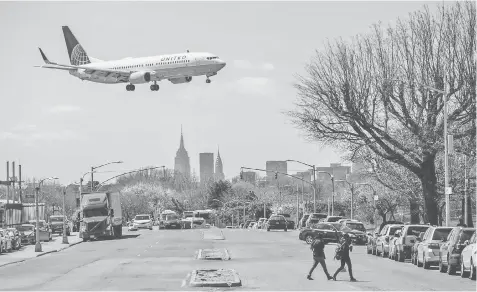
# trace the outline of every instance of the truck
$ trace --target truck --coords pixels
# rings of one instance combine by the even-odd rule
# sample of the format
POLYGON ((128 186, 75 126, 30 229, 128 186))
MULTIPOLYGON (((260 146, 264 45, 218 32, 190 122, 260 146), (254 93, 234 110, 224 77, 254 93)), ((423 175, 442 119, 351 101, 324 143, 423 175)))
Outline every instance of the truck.
POLYGON ((182 225, 181 221, 177 213, 173 211, 169 210, 165 210, 160 214, 159 229, 181 229, 182 225))
POLYGON ((94 238, 107 237, 111 237, 120 238, 122 235, 122 212, 119 192, 98 192, 94 193, 86 193, 82 194, 80 209, 81 214, 79 236, 84 241, 94 238))

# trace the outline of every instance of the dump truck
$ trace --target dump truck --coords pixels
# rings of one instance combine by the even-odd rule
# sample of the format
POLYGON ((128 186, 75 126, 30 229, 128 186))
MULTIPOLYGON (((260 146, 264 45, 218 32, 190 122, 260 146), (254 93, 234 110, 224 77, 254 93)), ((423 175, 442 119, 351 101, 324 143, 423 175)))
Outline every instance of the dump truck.
POLYGON ((110 237, 120 238, 122 235, 122 213, 119 192, 98 192, 96 193, 90 193, 82 194, 80 211, 81 213, 79 237, 86 241, 93 238, 110 237))

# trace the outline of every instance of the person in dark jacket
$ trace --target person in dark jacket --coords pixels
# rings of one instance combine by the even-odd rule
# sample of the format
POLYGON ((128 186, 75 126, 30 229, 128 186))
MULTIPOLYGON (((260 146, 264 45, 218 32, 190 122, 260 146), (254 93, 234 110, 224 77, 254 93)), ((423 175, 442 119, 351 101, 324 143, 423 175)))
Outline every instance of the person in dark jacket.
POLYGON ((351 241, 348 234, 345 233, 341 241, 341 245, 339 247, 339 251, 340 255, 341 265, 337 270, 335 273, 332 278, 336 281, 336 277, 339 272, 345 267, 345 263, 348 267, 348 269, 350 277, 350 281, 354 282, 357 280, 353 277, 352 270, 352 266, 350 256, 350 251, 352 251, 351 241))
POLYGON ((334 278, 328 273, 325 260, 326 259, 325 255, 324 250, 325 245, 322 239, 322 235, 318 233, 318 235, 313 241, 311 244, 310 248, 312 249, 313 253, 314 264, 313 265, 307 276, 308 281, 309 280, 313 280, 311 276, 314 270, 317 266, 319 264, 321 264, 322 268, 328 279, 329 280, 334 278))

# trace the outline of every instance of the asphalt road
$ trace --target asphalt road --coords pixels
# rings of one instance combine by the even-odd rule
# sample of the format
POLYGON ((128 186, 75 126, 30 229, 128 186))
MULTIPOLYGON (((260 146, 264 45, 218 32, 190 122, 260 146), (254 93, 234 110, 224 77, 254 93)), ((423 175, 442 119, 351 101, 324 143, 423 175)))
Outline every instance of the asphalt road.
MULTIPOLYGON (((137 232, 124 232, 125 238, 117 240, 94 241, 80 244, 63 251, 0 268, 1 290, 137 290, 149 291, 166 290, 184 290, 207 291, 213 290, 276 291, 305 290, 309 291, 326 290, 340 291, 347 290, 385 290, 424 291, 432 290, 461 291, 476 291, 476 282, 471 280, 439 273, 436 268, 432 270, 424 270, 408 263, 401 263, 366 254, 365 246, 355 247, 352 254, 354 276, 359 282, 349 282, 348 273, 339 273, 337 282, 327 280, 320 266, 315 270, 312 281, 306 279, 306 275, 312 264, 310 247, 297 239, 297 231, 291 231, 223 230, 225 240, 204 239, 201 230, 142 230, 137 232), (238 272, 242 281, 242 287, 232 288, 196 288, 187 286, 187 278, 193 269, 206 269, 209 268, 232 268, 238 272), (230 261, 200 260, 195 259, 197 250, 207 248, 227 248, 232 258, 230 261), (139 234, 138 238, 131 234, 139 234)), ((329 244, 326 248, 328 269, 332 274, 340 264, 332 259, 335 246, 329 244)))

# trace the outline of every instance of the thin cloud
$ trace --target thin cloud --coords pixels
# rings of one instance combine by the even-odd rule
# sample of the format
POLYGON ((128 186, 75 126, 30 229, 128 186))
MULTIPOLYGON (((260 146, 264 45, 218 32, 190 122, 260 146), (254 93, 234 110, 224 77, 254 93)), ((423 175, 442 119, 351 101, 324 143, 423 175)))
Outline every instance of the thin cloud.
POLYGON ((81 109, 80 107, 71 105, 58 105, 51 108, 50 108, 49 112, 52 113, 58 113, 69 112, 73 112, 80 111, 81 109))
POLYGON ((274 68, 273 64, 269 63, 265 63, 265 65, 264 63, 262 67, 263 69, 264 70, 274 70, 274 68))
POLYGON ((10 131, 0 132, 0 140, 21 141, 27 142, 42 141, 59 141, 80 140, 81 138, 79 135, 72 131, 68 130, 59 131, 55 132, 51 131, 39 132, 29 131, 31 132, 20 132, 22 131, 16 132, 10 131))
POLYGON ((239 69, 252 70, 274 70, 274 68, 273 64, 269 63, 265 63, 261 65, 255 65, 250 62, 251 61, 245 60, 234 60, 233 64, 234 64, 235 67, 239 69))
POLYGON ((275 84, 271 79, 263 77, 246 77, 236 81, 235 85, 236 89, 245 94, 267 95, 272 94, 275 90, 275 84))

